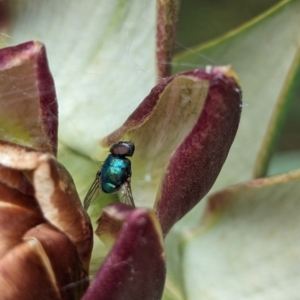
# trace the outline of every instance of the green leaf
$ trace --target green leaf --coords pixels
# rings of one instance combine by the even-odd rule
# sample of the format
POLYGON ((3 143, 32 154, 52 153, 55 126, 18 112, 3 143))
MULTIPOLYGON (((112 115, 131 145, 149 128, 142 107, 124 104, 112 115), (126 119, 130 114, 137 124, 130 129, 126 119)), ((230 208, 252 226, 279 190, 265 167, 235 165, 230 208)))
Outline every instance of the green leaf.
POLYGON ((182 260, 182 255, 180 247, 180 233, 176 232, 175 230, 171 230, 167 236, 166 235, 165 244, 167 256, 166 255, 167 263, 167 276, 163 298, 163 300, 181 300, 185 299, 185 295, 184 278, 182 260))
POLYGON ((275 295, 279 299, 297 299, 298 295, 296 284, 300 280, 299 263, 300 259, 299 248, 300 236, 299 229, 300 223, 299 216, 300 204, 299 200, 300 188, 300 170, 275 177, 259 179, 233 186, 211 196, 202 224, 197 230, 186 233, 183 253, 184 273, 186 291, 189 299, 273 299, 275 295))

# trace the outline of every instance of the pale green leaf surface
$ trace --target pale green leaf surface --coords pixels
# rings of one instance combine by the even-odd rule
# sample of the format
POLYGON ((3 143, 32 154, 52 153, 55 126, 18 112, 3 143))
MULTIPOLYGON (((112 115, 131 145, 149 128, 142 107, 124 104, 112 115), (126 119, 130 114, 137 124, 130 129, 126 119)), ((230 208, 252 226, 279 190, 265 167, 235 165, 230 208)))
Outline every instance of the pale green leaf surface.
POLYGON ((183 272, 182 259, 180 251, 180 233, 176 232, 175 230, 171 230, 166 237, 165 241, 167 265, 167 276, 163 298, 163 300, 170 300, 168 299, 177 300, 184 300, 185 298, 184 276, 183 272))
POLYGON ((300 170, 290 173, 275 177, 255 180, 228 188, 212 196, 213 205, 198 230, 186 234, 183 253, 184 269, 184 274, 187 298, 192 300, 199 299, 249 299, 253 300, 278 299, 299 299, 300 265, 300 233, 299 229, 300 223, 299 215, 300 207, 299 197, 300 191, 300 170))
POLYGON ((167 277, 165 285, 165 287, 163 295, 162 300, 183 300, 185 299, 183 296, 181 291, 180 291, 178 286, 174 285, 174 283, 168 280, 168 277, 167 277))
POLYGON ((155 1, 117 0, 108 1, 102 0, 86 1, 40 1, 32 0, 26 1, 17 0, 9 2, 12 8, 10 29, 8 33, 10 37, 9 44, 17 44, 28 40, 37 39, 45 43, 47 49, 49 62, 55 81, 59 105, 60 119, 59 136, 63 143, 79 152, 94 158, 103 158, 105 149, 100 148, 99 140, 121 125, 154 85, 155 79, 155 1))

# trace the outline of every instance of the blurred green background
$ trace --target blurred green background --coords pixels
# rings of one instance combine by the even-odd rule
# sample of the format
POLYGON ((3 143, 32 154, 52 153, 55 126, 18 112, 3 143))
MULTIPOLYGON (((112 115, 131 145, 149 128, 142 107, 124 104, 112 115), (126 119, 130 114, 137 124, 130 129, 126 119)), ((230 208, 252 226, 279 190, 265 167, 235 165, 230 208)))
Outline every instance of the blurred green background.
POLYGON ((182 0, 180 3, 180 11, 177 35, 177 42, 175 46, 175 51, 179 52, 187 48, 195 46, 212 39, 216 38, 225 33, 239 26, 273 6, 273 5, 282 1, 276 0, 268 0, 260 1, 258 0, 246 1, 226 0, 228 1, 216 0, 212 1, 208 0, 182 0))

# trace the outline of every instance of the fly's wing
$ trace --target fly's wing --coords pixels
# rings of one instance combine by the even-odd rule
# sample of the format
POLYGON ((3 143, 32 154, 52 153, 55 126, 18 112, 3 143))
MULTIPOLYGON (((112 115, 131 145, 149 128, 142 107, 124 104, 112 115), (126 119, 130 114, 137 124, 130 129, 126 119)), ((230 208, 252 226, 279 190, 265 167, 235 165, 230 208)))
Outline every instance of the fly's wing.
POLYGON ((134 208, 135 206, 132 193, 130 181, 130 177, 122 186, 120 192, 121 190, 122 195, 121 200, 123 203, 133 206, 134 208))
POLYGON ((91 202, 91 201, 95 199, 99 191, 100 187, 100 176, 101 172, 99 170, 96 175, 96 177, 89 190, 87 194, 84 199, 83 204, 85 210, 87 211, 91 202))

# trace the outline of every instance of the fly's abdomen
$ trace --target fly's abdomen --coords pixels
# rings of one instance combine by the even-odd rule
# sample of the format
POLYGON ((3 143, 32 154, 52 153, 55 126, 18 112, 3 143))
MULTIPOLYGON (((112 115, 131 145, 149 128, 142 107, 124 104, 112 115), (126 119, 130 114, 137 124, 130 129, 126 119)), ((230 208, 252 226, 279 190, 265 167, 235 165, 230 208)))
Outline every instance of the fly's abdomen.
POLYGON ((102 180, 101 185, 101 187, 102 191, 109 194, 112 193, 116 192, 118 190, 118 186, 117 188, 116 185, 113 184, 108 182, 103 182, 102 180))
POLYGON ((105 161, 102 167, 101 174, 101 187, 104 193, 112 193, 118 191, 131 175, 131 163, 129 159, 117 157, 110 154, 105 161))

